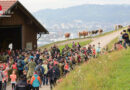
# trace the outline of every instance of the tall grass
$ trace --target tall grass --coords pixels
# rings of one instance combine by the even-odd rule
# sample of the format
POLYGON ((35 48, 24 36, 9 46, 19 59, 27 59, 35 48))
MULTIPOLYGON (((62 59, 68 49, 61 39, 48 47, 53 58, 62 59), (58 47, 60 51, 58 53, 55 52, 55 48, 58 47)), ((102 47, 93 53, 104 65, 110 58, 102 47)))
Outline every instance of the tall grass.
POLYGON ((77 67, 74 71, 70 72, 63 80, 54 90, 130 90, 130 77, 129 79, 130 71, 130 49, 126 50, 125 50, 113 52, 109 54, 101 56, 100 57, 96 59, 92 59, 87 63, 82 64, 82 65, 77 67))

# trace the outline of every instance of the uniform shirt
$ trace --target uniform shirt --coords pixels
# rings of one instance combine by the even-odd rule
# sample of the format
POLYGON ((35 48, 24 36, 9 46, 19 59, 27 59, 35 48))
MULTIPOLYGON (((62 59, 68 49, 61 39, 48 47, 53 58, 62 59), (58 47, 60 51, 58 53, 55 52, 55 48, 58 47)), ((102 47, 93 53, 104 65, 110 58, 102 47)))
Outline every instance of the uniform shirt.
POLYGON ((16 83, 17 76, 15 74, 11 74, 10 76, 11 80, 11 83, 16 83))

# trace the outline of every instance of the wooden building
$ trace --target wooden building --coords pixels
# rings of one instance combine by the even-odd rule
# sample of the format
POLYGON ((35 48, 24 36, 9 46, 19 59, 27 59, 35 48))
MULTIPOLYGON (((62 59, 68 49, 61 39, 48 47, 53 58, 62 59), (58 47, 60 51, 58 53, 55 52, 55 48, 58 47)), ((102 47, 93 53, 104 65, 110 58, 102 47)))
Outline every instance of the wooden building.
POLYGON ((37 42, 38 38, 37 35, 40 34, 48 34, 48 32, 35 18, 19 1, 13 0, 0 0, 0 7, 2 10, 0 12, 0 49, 8 49, 9 44, 11 44, 12 42, 13 48, 14 49, 28 49, 33 50, 37 49, 37 42))

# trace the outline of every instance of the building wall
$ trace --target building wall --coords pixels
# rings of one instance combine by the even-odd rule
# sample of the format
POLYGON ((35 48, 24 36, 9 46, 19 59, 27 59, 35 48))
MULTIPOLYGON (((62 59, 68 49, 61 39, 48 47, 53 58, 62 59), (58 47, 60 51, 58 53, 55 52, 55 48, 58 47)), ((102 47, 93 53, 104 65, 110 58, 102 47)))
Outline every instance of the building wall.
POLYGON ((36 29, 37 29, 34 23, 32 23, 31 19, 29 19, 22 11, 21 12, 18 8, 14 10, 14 14, 10 17, 6 17, 5 19, 5 17, 0 19, 0 25, 8 25, 6 26, 10 25, 14 26, 13 25, 15 26, 16 25, 22 25, 22 49, 26 49, 27 42, 28 43, 32 43, 32 49, 36 49, 37 47, 37 33, 36 29))

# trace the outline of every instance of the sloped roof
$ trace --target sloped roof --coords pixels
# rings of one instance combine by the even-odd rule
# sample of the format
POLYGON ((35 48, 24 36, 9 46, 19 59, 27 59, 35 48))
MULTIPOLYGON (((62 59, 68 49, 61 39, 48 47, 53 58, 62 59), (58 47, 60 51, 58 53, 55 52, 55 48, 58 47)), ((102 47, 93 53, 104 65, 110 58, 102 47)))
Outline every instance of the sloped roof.
POLYGON ((5 11, 6 11, 18 1, 14 0, 0 0, 0 4, 2 7, 3 14, 5 11))
POLYGON ((50 33, 41 25, 41 23, 27 10, 19 1, 15 0, 0 0, 0 5, 2 6, 2 10, 4 14, 5 12, 12 9, 16 6, 20 7, 22 12, 26 14, 25 15, 29 16, 27 17, 30 18, 36 25, 37 26, 39 27, 39 30, 36 31, 40 32, 44 32, 46 34, 50 33))

